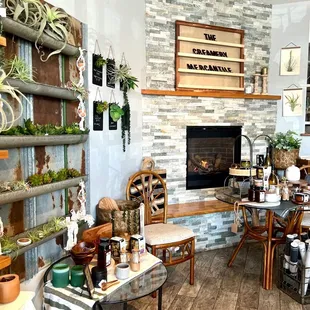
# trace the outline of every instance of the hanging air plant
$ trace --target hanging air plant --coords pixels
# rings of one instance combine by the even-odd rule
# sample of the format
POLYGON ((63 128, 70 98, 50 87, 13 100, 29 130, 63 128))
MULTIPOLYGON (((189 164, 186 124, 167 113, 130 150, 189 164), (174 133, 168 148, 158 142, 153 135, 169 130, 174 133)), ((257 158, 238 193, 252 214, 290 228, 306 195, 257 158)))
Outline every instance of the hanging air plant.
POLYGON ((16 56, 14 58, 9 60, 5 61, 5 65, 4 68, 7 73, 9 73, 8 77, 14 79, 18 79, 24 82, 29 82, 34 83, 34 81, 31 76, 32 76, 31 69, 26 63, 24 60, 16 56))

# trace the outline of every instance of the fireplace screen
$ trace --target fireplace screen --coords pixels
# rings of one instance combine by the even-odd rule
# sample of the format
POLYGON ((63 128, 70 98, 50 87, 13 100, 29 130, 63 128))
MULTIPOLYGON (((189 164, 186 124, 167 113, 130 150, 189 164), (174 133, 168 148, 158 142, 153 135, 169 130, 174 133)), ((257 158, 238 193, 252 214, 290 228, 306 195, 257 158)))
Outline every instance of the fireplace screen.
POLYGON ((240 163, 241 151, 241 139, 235 139, 241 135, 241 126, 187 126, 187 166, 186 189, 193 189, 208 188, 223 187, 225 179, 228 176, 229 168, 233 162, 240 163))

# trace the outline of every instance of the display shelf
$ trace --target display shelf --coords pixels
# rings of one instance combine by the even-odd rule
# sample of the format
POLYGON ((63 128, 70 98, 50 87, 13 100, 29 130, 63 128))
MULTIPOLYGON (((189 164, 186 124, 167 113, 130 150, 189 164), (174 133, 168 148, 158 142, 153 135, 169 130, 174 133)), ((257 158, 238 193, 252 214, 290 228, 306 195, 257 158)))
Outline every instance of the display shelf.
POLYGON ((75 178, 74 178, 59 182, 33 187, 27 190, 21 190, 9 192, 5 192, 0 194, 0 205, 4 205, 5 204, 30 198, 57 191, 59 190, 68 188, 78 186, 81 180, 87 181, 87 176, 83 176, 75 178))
MULTIPOLYGON (((16 148, 20 147, 41 146, 45 146, 66 145, 84 143, 88 138, 88 134, 84 134, 80 135, 57 135, 35 136, 14 136, 0 135, 0 148, 16 148)), ((1 152, 4 151, 0 151, 0 159, 1 157, 1 152)))
MULTIPOLYGON (((35 42, 39 35, 39 31, 32 29, 25 25, 15 21, 10 18, 2 18, 3 28, 4 31, 12 34, 29 41, 35 42)), ((63 48, 64 42, 55 39, 43 33, 39 40, 39 44, 52 49, 57 50, 63 48)), ((77 55, 79 51, 78 47, 73 46, 69 44, 67 44, 61 52, 63 55, 73 56, 77 55)))
POLYGON ((9 158, 8 151, 9 150, 0 150, 0 159, 8 159, 9 158))
MULTIPOLYGON (((65 228, 48 236, 36 242, 34 242, 27 246, 21 247, 16 251, 9 253, 9 257, 14 258, 17 256, 21 255, 28 251, 41 245, 53 239, 66 233, 67 232, 67 228, 65 228)), ((20 238, 27 237, 27 234, 32 231, 34 231, 41 228, 44 224, 43 224, 17 235, 13 238, 15 241, 20 238)))
POLYGON ((175 90, 164 90, 146 89, 142 89, 141 92, 144 95, 167 96, 177 96, 200 97, 204 97, 223 98, 246 99, 269 100, 280 100, 281 96, 277 95, 261 94, 245 94, 244 92, 222 91, 197 91, 175 90))
POLYGON ((77 100, 79 93, 60 87, 37 83, 24 82, 20 80, 16 79, 7 78, 6 80, 5 78, 5 83, 15 88, 16 88, 23 93, 54 98, 72 101, 77 100))

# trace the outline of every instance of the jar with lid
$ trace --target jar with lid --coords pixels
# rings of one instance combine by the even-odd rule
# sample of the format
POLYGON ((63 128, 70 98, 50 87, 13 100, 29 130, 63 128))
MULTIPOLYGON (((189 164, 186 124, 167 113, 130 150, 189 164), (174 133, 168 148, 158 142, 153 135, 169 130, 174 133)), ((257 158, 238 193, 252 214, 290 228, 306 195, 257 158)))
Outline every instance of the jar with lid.
POLYGON ((260 203, 265 202, 265 191, 263 187, 257 187, 255 190, 255 202, 256 202, 260 203))
POLYGON ((100 238, 100 241, 98 249, 98 267, 101 268, 105 268, 111 264, 111 249, 110 245, 109 240, 108 238, 100 238))
POLYGON ((134 248, 132 251, 130 263, 130 267, 132 271, 136 272, 140 270, 140 252, 138 248, 134 248))

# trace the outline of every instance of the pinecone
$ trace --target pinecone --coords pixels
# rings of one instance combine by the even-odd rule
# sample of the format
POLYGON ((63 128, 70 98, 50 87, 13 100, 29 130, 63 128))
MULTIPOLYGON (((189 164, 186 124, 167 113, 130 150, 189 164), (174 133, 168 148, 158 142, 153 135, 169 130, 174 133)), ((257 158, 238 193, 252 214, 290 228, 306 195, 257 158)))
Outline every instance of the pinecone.
POLYGON ((75 178, 80 176, 81 175, 79 171, 73 168, 69 168, 67 172, 68 172, 68 178, 75 178))
POLYGON ((33 175, 28 178, 28 182, 30 183, 30 186, 34 186, 32 187, 43 185, 43 175, 39 174, 35 174, 33 175))

